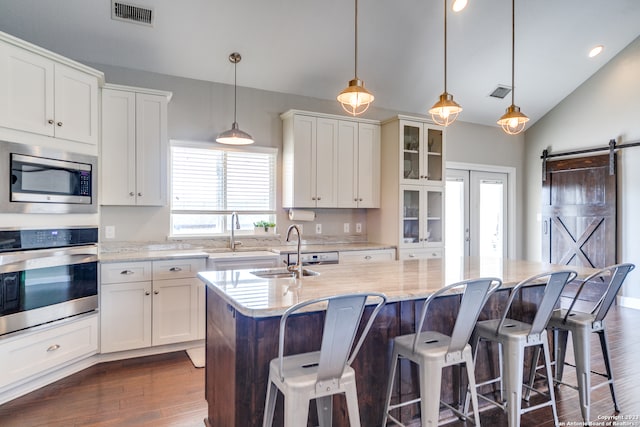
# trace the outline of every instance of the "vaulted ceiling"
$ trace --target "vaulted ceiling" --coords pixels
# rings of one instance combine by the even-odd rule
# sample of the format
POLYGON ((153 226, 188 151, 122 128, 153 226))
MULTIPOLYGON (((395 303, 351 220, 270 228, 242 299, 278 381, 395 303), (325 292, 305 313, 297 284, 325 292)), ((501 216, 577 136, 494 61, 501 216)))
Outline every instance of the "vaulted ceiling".
MULTIPOLYGON (((238 85, 332 100, 354 76, 354 0, 133 0, 130 4, 153 8, 155 20, 151 27, 111 19, 111 0, 0 0, 0 30, 82 62, 101 63, 203 80, 232 84, 234 72, 227 55, 235 50, 243 57, 238 69, 238 85)), ((640 0, 516 0, 515 47, 515 103, 535 122, 580 85, 640 34, 640 0), (588 50, 599 43, 605 46, 603 53, 595 58, 587 58, 588 50)), ((359 0, 358 38, 359 42, 358 75, 376 96, 375 106, 406 112, 425 113, 443 90, 443 0, 359 0)), ((511 86, 511 2, 507 0, 469 0, 468 7, 459 13, 448 12, 448 90, 464 108, 458 120, 493 126, 512 100, 490 98, 489 94, 499 85, 511 86)))

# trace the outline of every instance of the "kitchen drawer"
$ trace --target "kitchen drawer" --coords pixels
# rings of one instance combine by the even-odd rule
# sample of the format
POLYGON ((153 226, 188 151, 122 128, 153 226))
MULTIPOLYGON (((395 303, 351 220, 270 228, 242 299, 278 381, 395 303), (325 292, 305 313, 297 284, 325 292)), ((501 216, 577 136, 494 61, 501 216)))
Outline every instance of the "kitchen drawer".
POLYGON ((153 261, 153 280, 180 278, 187 278, 196 277, 197 273, 205 270, 206 262, 206 258, 200 258, 196 259, 181 259, 171 260, 153 261))
POLYGON ((399 249, 399 259, 402 260, 419 259, 442 258, 443 254, 443 248, 432 248, 428 249, 399 249))
POLYGON ((88 356, 97 353, 98 347, 98 314, 94 315, 43 330, 0 340, 0 366, 2 366, 2 375, 0 375, 0 388, 15 382, 43 372, 84 356, 88 356))
POLYGON ((385 249, 383 250, 372 250, 350 251, 343 251, 339 252, 339 264, 347 264, 371 262, 378 262, 395 260, 396 256, 395 249, 385 249))
POLYGON ((149 260, 144 262, 101 263, 101 284, 148 281, 152 280, 152 264, 149 260))

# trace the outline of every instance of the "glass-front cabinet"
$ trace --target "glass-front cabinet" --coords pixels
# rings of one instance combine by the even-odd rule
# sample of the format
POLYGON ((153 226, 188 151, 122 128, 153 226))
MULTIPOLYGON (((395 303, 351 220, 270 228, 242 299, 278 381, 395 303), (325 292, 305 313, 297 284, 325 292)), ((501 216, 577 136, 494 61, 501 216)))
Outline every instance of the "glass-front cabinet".
POLYGON ((416 248, 421 247, 441 247, 443 243, 444 202, 443 197, 443 188, 436 186, 416 186, 402 185, 400 193, 401 197, 400 206, 401 228, 400 233, 401 237, 400 246, 416 248))
POLYGON ((432 125, 418 122, 405 121, 403 120, 400 125, 401 129, 402 151, 401 162, 401 179, 403 184, 412 184, 432 182, 442 183, 443 179, 443 130, 432 125))

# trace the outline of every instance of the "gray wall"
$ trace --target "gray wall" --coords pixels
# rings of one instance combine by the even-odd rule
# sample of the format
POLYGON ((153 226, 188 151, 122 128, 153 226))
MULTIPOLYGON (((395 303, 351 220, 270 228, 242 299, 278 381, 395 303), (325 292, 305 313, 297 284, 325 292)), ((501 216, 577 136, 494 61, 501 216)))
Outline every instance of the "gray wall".
MULTIPOLYGON (((640 39, 632 43, 528 130, 525 136, 526 179, 525 228, 525 255, 527 259, 537 260, 541 259, 541 226, 540 222, 541 168, 540 154, 547 147, 551 153, 607 145, 610 139, 615 138, 619 144, 640 139, 640 39)), ((640 223, 636 220, 640 210, 640 191, 637 186, 640 181, 640 147, 623 149, 619 152, 618 187, 618 261, 640 263, 640 223)), ((635 289, 629 284, 636 280, 637 272, 630 274, 624 292, 624 296, 640 298, 640 289, 635 289)))
MULTIPOLYGON (((106 81, 110 83, 172 91, 173 95, 168 112, 169 119, 168 128, 169 138, 204 141, 214 141, 218 133, 229 128, 233 120, 233 86, 151 73, 99 64, 90 64, 105 73, 106 81)), ((253 135, 257 145, 282 148, 282 127, 279 114, 290 109, 296 109, 335 114, 345 114, 336 101, 311 98, 239 87, 238 92, 238 121, 241 128, 253 135)), ((510 166, 522 169, 523 153, 521 137, 506 137, 499 128, 457 122, 447 130, 447 159, 451 161, 510 166)), ((106 206, 101 209, 102 232, 105 225, 116 225, 116 241, 164 241, 169 231, 169 207, 112 207, 106 206)), ((362 222, 366 233, 366 211, 362 209, 325 209, 317 211, 317 221, 323 223, 323 236, 345 237, 342 233, 342 223, 347 222, 362 222)), ((383 120, 398 114, 398 112, 371 107, 365 118, 383 120)), ((279 233, 289 225, 285 210, 278 208, 279 233)), ((277 207, 281 206, 281 179, 278 173, 277 207)), ((519 226, 517 236, 521 235, 519 226)), ((417 114, 407 112, 401 114, 417 114)))

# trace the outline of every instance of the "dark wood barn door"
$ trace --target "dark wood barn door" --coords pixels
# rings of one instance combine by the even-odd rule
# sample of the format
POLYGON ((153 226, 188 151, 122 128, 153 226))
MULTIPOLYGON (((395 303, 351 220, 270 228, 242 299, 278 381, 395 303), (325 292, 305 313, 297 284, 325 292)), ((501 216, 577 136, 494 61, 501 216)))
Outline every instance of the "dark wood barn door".
POLYGON ((571 266, 603 267, 616 263, 616 175, 609 175, 609 155, 549 161, 546 167, 546 178, 542 187, 542 261, 571 266))

